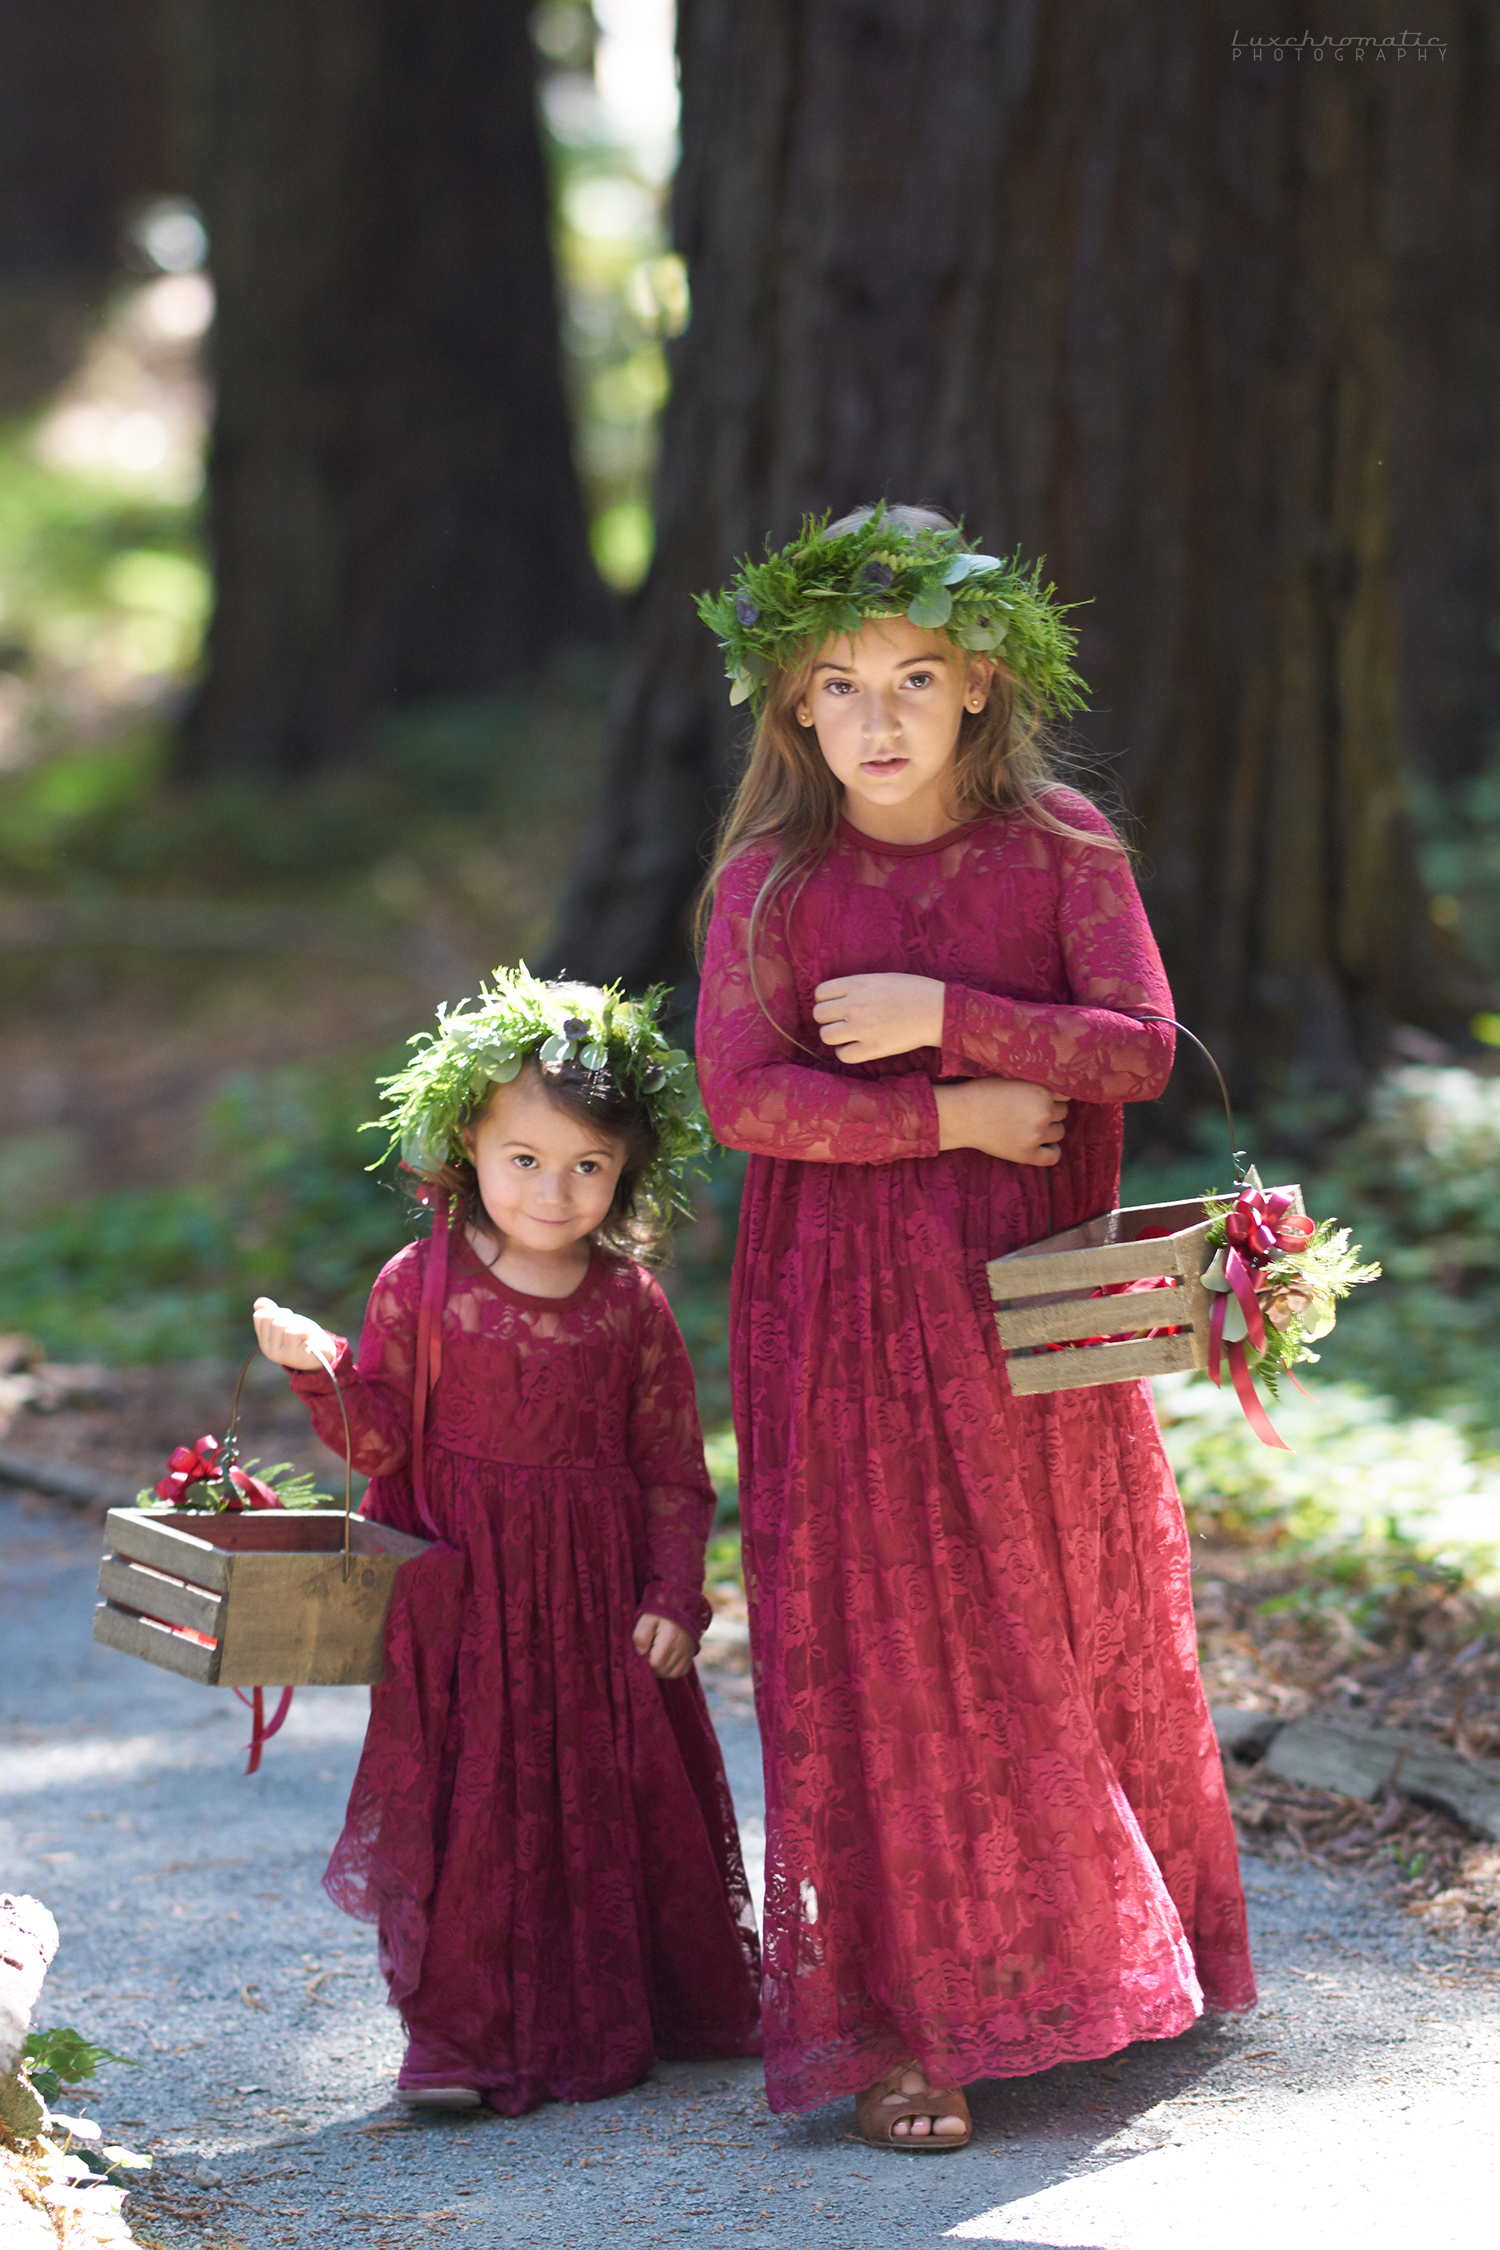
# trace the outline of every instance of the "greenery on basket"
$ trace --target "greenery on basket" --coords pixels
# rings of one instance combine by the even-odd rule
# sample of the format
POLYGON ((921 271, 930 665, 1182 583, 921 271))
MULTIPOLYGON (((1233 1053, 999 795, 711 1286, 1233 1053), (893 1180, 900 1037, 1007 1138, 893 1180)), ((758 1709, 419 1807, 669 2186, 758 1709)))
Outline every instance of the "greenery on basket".
MULTIPOLYGON (((1377 1261, 1361 1261, 1360 1245, 1351 1245, 1351 1230, 1331 1219, 1320 1222, 1301 1249, 1279 1249, 1252 1277, 1264 1320, 1265 1346, 1261 1349, 1245 1341, 1246 1360, 1254 1377, 1261 1379, 1274 1399, 1280 1397, 1280 1378, 1300 1364, 1316 1363, 1321 1356, 1310 1347, 1334 1331, 1337 1304, 1355 1287, 1379 1279, 1382 1269, 1377 1261)), ((1217 1251, 1226 1247, 1226 1222, 1235 1205, 1233 1197, 1205 1197, 1205 1207, 1214 1217, 1206 1242, 1217 1251)), ((1260 1185, 1252 1170, 1251 1182, 1260 1185)))
POLYGON ((830 539, 824 535, 829 516, 804 518, 798 537, 757 564, 747 556, 727 589, 697 597, 698 614, 719 639, 731 684, 731 703, 760 704, 774 671, 793 668, 808 651, 836 636, 858 633, 870 619, 905 616, 913 625, 943 631, 964 649, 1001 658, 1035 707, 1064 717, 1083 706, 1085 685, 1072 666, 1078 636, 1041 580, 1041 565, 980 554, 969 548, 960 529, 906 530, 888 518, 882 504, 863 525, 830 539))
MULTIPOLYGON (((198 1448, 209 1447, 208 1455, 201 1455, 217 1473, 185 1480, 179 1493, 164 1493, 163 1484, 137 1492, 135 1504, 138 1508, 161 1508, 191 1512, 226 1512, 273 1505, 282 1509, 332 1508, 339 1505, 330 1494, 319 1489, 314 1473, 296 1470, 290 1461, 263 1468, 257 1458, 225 1460, 211 1437, 198 1440, 198 1448), (274 1494, 274 1502, 254 1496, 255 1486, 274 1494)), ((199 1449, 177 1448, 172 1457, 173 1462, 199 1449)))
POLYGON ((660 1151, 644 1175, 636 1197, 663 1220, 690 1209, 685 1177, 713 1145, 690 1056, 669 1042, 656 1021, 667 1001, 667 987, 654 985, 640 1000, 629 999, 617 984, 606 989, 597 1008, 575 985, 543 983, 523 965, 514 970, 501 968, 473 1001, 438 1008, 438 1031, 413 1036, 414 1057, 402 1070, 379 1080, 386 1097, 381 1116, 365 1127, 388 1135, 387 1157, 397 1152, 406 1167, 423 1173, 464 1158, 461 1133, 493 1087, 513 1082, 529 1058, 573 1074, 579 1084, 612 1085, 646 1103, 660 1151))

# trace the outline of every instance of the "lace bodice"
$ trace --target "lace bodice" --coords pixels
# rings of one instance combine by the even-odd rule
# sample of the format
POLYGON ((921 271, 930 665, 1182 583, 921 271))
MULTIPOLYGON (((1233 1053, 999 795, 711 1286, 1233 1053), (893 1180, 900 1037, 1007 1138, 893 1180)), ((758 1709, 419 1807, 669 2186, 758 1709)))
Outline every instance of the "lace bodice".
MULTIPOLYGON (((427 1480, 440 1509, 441 1455, 537 1472, 585 1471, 634 1484, 642 1498, 642 1604, 702 1635, 711 1612, 702 1594, 703 1557, 716 1501, 705 1468, 691 1363, 665 1297, 656 1281, 634 1262, 598 1252, 574 1294, 558 1301, 525 1296, 494 1277, 459 1233, 451 1241, 448 1291, 443 1315, 441 1371, 426 1408, 427 1480)), ((415 1339, 428 1244, 420 1241, 400 1252, 380 1273, 371 1296, 356 1364, 344 1339, 335 1366, 352 1430, 355 1468, 381 1483, 367 1505, 387 1521, 410 1510, 402 1481, 410 1460, 415 1339)), ((342 1422, 326 1378, 319 1372, 293 1377, 324 1442, 343 1454, 342 1422)))
MULTIPOLYGON (((1168 986, 1128 865, 1101 815, 1074 793, 1058 790, 1047 801, 1054 814, 1098 841, 1075 841, 1023 819, 979 821, 929 845, 906 847, 875 842, 845 823, 828 856, 793 899, 784 891, 761 923, 753 980, 747 942, 751 912, 773 855, 756 848, 732 864, 721 880, 707 947, 703 981, 714 997, 699 1019, 699 1067, 706 1105, 721 1140, 754 1153, 822 1162, 879 1163, 938 1151, 934 1081, 992 1076, 1043 1084, 1080 1105, 1155 1099, 1165 1085, 1174 1050, 1171 1029, 1140 1017, 1171 1012, 1168 986), (819 1041, 812 992, 830 976, 884 971, 925 974, 946 984, 942 1046, 866 1064, 847 1065, 819 1041)), ((1069 1128, 1076 1150, 1092 1129, 1080 1119, 1069 1128)))

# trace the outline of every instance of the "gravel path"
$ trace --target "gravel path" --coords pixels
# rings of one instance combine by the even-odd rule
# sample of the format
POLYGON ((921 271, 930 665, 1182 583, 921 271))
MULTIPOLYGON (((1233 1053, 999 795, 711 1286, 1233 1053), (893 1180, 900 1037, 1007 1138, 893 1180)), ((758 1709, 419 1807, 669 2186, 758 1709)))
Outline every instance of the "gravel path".
MULTIPOLYGON (((336 1914, 318 1885, 358 1754, 367 1700, 364 1690, 304 1690, 254 1780, 242 1777, 246 1715, 235 1700, 93 1646, 89 1637, 100 1528, 64 1510, 0 1496, 0 1888, 35 1891, 55 1910, 63 1940, 39 2014, 139 2059, 136 2069, 106 2067, 90 2110, 113 2135, 156 2154, 155 2187, 130 2207, 139 2236, 172 2248, 466 2243, 493 2250, 613 2243, 645 2250, 687 2239, 772 2250, 924 2250, 945 2239, 1112 2250, 1317 2244, 1465 2250, 1488 2235, 1500 2186, 1494 2129, 1500 2085, 1500 2001, 1493 1952, 1464 1951, 1396 1913, 1370 1879, 1251 1861, 1246 1868, 1264 2003, 1250 2019, 1204 2023, 1179 2040, 972 2091, 976 2146, 958 2159, 891 2157, 852 2143, 845 2105, 790 2122, 770 2116, 755 2064, 670 2065, 622 2099, 523 2118, 408 2118, 391 2100, 401 2041, 376 1971, 373 1932, 336 1914)), ((721 1700, 720 1725, 753 1861, 761 1807, 755 1728, 733 1695, 721 1700)))

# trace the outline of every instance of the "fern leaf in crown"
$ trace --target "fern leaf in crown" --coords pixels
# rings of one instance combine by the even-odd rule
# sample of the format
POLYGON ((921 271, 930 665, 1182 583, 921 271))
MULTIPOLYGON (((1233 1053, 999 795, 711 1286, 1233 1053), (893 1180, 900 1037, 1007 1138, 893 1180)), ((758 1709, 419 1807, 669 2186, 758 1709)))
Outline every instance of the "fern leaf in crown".
POLYGON ((413 1037, 414 1057, 403 1070, 377 1081, 385 1098, 380 1116, 361 1129, 385 1132, 389 1143, 380 1163, 399 1149, 401 1162, 415 1172, 431 1172, 464 1156, 461 1129, 477 1114, 493 1087, 511 1082, 529 1059, 569 1067, 579 1080, 611 1084, 643 1101, 659 1140, 658 1154, 642 1181, 640 1195, 664 1218, 687 1209, 686 1174, 714 1146, 689 1055, 668 1043, 657 1022, 667 989, 658 985, 634 1001, 615 985, 596 995, 565 981, 548 984, 521 967, 499 969, 473 1000, 437 1009, 437 1031, 413 1037))
POLYGON ((697 597, 698 614, 719 639, 731 685, 730 702, 759 708, 774 673, 792 669, 813 649, 838 636, 857 634, 868 620, 906 616, 916 626, 941 631, 965 650, 1002 659, 1036 709, 1062 718, 1082 707, 1087 688, 1072 666, 1078 638, 1051 584, 1042 585, 1041 564, 980 554, 967 545, 961 528, 924 528, 912 534, 890 518, 883 504, 857 529, 827 538, 828 516, 805 518, 798 538, 756 563, 747 557, 726 589, 697 597))

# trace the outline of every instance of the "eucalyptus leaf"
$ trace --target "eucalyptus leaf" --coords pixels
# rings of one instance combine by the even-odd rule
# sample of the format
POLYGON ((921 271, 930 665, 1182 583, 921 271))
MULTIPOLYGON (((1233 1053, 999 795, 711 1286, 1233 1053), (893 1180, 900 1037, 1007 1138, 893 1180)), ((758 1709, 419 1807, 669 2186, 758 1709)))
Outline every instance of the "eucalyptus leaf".
POLYGON ((568 1059, 572 1043, 563 1033, 555 1033, 542 1044, 539 1050, 539 1059, 543 1062, 557 1062, 568 1059))
POLYGON ((943 582, 950 586, 960 583, 970 576, 980 572, 1003 569, 1004 565, 1000 558, 980 553, 964 553, 954 557, 943 574, 943 582))
POLYGON ((746 672, 741 672, 736 674, 731 685, 729 700, 731 707, 742 705, 753 695, 755 683, 746 672))
POLYGON ((579 1059, 583 1068, 591 1072, 601 1071, 605 1068, 608 1060, 607 1048, 595 1042, 590 1042, 582 1048, 579 1059))
POLYGON ((906 613, 909 620, 918 627, 935 629, 946 625, 952 613, 954 599, 943 584, 929 584, 922 587, 909 604, 906 613))
POLYGON ((522 1057, 515 1055, 510 1055, 499 1060, 490 1065, 490 1076, 493 1083, 503 1085, 512 1082, 520 1073, 522 1066, 522 1057))

